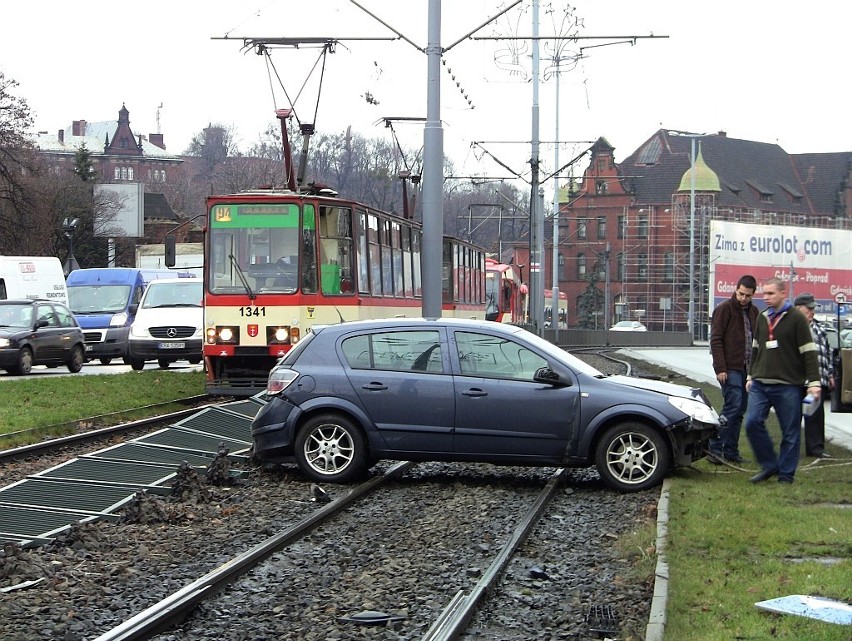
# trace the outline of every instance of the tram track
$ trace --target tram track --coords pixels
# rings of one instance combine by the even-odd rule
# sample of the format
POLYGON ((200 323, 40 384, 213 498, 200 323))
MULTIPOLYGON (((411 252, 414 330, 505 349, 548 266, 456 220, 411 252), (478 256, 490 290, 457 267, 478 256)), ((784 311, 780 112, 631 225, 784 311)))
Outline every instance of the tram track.
MULTIPOLYGON (((191 584, 192 577, 210 573, 238 555, 261 545, 285 523, 295 524, 321 511, 310 499, 310 484, 293 468, 259 469, 245 462, 235 464, 241 475, 233 486, 201 488, 199 497, 150 497, 152 519, 120 518, 77 525, 47 546, 0 557, 0 589, 41 579, 40 588, 21 587, 0 596, 0 638, 27 641, 48 637, 93 639, 191 584)), ((492 553, 495 534, 486 534, 471 548, 458 542, 478 539, 471 529, 450 538, 461 561, 455 571, 445 569, 436 587, 424 590, 418 582, 406 592, 413 605, 397 608, 384 600, 400 593, 394 578, 379 570, 390 554, 384 542, 378 558, 367 542, 354 545, 358 553, 346 552, 346 568, 336 561, 338 576, 356 574, 370 582, 369 599, 353 582, 337 600, 328 586, 336 580, 320 570, 314 573, 325 578, 312 593, 298 572, 287 577, 301 586, 288 610, 293 635, 275 638, 311 639, 312 631, 300 623, 300 613, 312 620, 330 607, 345 616, 344 604, 358 604, 364 609, 389 609, 413 624, 419 637, 437 619, 455 592, 470 590, 486 564, 481 557, 485 548, 492 553), (356 571, 350 561, 364 554, 375 566, 356 571), (337 604, 322 606, 330 598, 337 604)), ((556 494, 579 515, 570 517, 570 530, 560 531, 567 517, 547 518, 551 534, 543 535, 549 549, 561 549, 562 558, 551 562, 578 570, 558 574, 572 579, 559 590, 574 591, 575 608, 555 624, 575 631, 585 629, 587 611, 597 599, 595 593, 612 589, 612 581, 596 589, 594 579, 573 581, 587 573, 588 556, 601 566, 626 563, 614 551, 589 549, 602 519, 608 534, 631 524, 657 497, 646 492, 626 497, 604 490, 593 471, 574 471, 565 491, 556 494), (565 538, 570 547, 552 544, 565 538)), ((480 494, 499 485, 503 502, 514 502, 531 480, 540 487, 544 470, 470 465, 421 464, 399 482, 404 486, 430 485, 432 497, 425 505, 405 498, 403 487, 381 500, 361 501, 365 513, 359 518, 375 531, 378 518, 396 515, 391 531, 406 532, 393 546, 417 545, 417 550, 429 549, 399 506, 418 505, 439 530, 492 500, 480 494)), ((317 545, 333 558, 340 547, 340 530, 330 530, 326 540, 314 532, 292 547, 291 570, 317 555, 317 545)), ((650 594, 642 581, 627 594, 622 612, 626 625, 645 626, 650 594)), ((272 621, 254 623, 252 612, 239 619, 258 634, 234 630, 234 638, 263 638, 263 626, 278 625, 285 617, 280 604, 250 608, 254 611, 276 610, 272 621)), ((387 636, 360 636, 347 625, 341 638, 399 638, 392 621, 387 636)), ((190 621, 216 607, 203 604, 196 607, 190 621)), ((329 488, 336 500, 352 488, 336 486, 329 488)), ((273 588, 256 584, 250 594, 262 594, 273 588)), ((203 636, 175 636, 177 630, 162 639, 208 638, 203 636)), ((559 611, 564 596, 550 595, 559 611)), ((221 638, 221 621, 209 638, 221 638)), ((405 563, 412 568, 423 564, 414 557, 405 563)), ((531 638, 513 633, 510 627, 507 639, 531 638)), ((494 620, 489 620, 478 629, 494 629, 494 620)), ((386 464, 378 464, 373 474, 381 474, 386 464)), ((444 558, 437 565, 451 567, 444 558)), ((510 597, 513 611, 519 605, 510 597)))

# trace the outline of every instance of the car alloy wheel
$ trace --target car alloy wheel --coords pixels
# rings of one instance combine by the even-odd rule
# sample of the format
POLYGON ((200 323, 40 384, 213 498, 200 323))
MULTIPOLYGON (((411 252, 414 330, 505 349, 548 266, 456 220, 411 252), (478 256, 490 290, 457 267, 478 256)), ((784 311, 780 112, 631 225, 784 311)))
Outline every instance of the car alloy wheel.
POLYGON ((29 347, 24 347, 19 351, 17 366, 9 370, 11 372, 20 375, 30 375, 33 364, 33 354, 29 347))
POLYGON ((77 345, 72 348, 71 356, 67 364, 68 372, 75 373, 80 372, 85 361, 85 356, 83 348, 79 345, 77 345))
POLYGON ((598 443, 596 454, 596 463, 601 478, 608 486, 621 491, 640 491, 654 486, 660 483, 669 466, 669 453, 662 435, 652 428, 642 424, 628 422, 611 427, 604 434, 598 443))
POLYGON ((347 482, 355 479, 366 471, 366 447, 364 438, 359 428, 349 418, 336 414, 323 414, 310 418, 300 430, 295 442, 295 458, 300 468, 313 480, 331 482, 347 482))

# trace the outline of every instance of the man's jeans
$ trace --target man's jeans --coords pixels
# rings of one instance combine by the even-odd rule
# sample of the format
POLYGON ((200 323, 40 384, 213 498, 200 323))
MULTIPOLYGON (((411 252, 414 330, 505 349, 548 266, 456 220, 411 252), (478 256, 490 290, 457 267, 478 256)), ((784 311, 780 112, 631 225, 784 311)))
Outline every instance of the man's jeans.
POLYGON ((746 433, 757 460, 763 470, 777 470, 779 479, 793 480, 800 456, 801 426, 802 419, 801 406, 803 394, 801 385, 777 384, 766 384, 753 380, 748 395, 748 408, 746 416, 746 433), (771 407, 774 407, 782 435, 778 456, 776 457, 773 443, 766 428, 766 421, 771 407))
POLYGON ((744 372, 728 370, 727 375, 727 381, 721 386, 724 402, 721 414, 725 417, 725 424, 719 428, 719 437, 712 439, 709 444, 710 453, 716 456, 735 461, 739 458, 739 450, 738 446, 743 418, 747 408, 748 398, 745 389, 745 382, 746 378, 744 372))

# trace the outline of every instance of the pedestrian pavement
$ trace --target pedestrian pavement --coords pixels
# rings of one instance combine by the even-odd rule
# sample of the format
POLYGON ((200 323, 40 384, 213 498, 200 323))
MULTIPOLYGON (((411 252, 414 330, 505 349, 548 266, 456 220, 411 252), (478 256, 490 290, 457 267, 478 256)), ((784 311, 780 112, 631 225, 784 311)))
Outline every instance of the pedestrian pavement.
MULTIPOLYGON (((618 350, 625 355, 640 360, 657 364, 699 382, 717 383, 712 365, 712 360, 708 343, 704 342, 688 348, 672 348, 656 347, 652 349, 640 349, 634 348, 618 350)), ((825 408, 825 435, 827 440, 848 450, 852 451, 852 413, 843 414, 831 413, 829 403, 825 408)))

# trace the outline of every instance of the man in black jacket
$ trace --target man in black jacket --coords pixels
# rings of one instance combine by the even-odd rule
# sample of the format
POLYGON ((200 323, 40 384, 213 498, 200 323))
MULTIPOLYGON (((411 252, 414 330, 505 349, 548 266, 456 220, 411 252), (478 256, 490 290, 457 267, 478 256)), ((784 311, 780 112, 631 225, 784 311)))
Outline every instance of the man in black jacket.
POLYGON ((746 379, 752 352, 753 328, 759 313, 752 301, 757 286, 755 277, 745 274, 739 280, 731 298, 717 306, 712 314, 710 345, 714 370, 722 390, 724 401, 722 413, 724 420, 719 432, 719 437, 710 441, 710 462, 721 463, 723 459, 735 463, 743 462, 738 446, 742 422, 747 406, 746 379))

